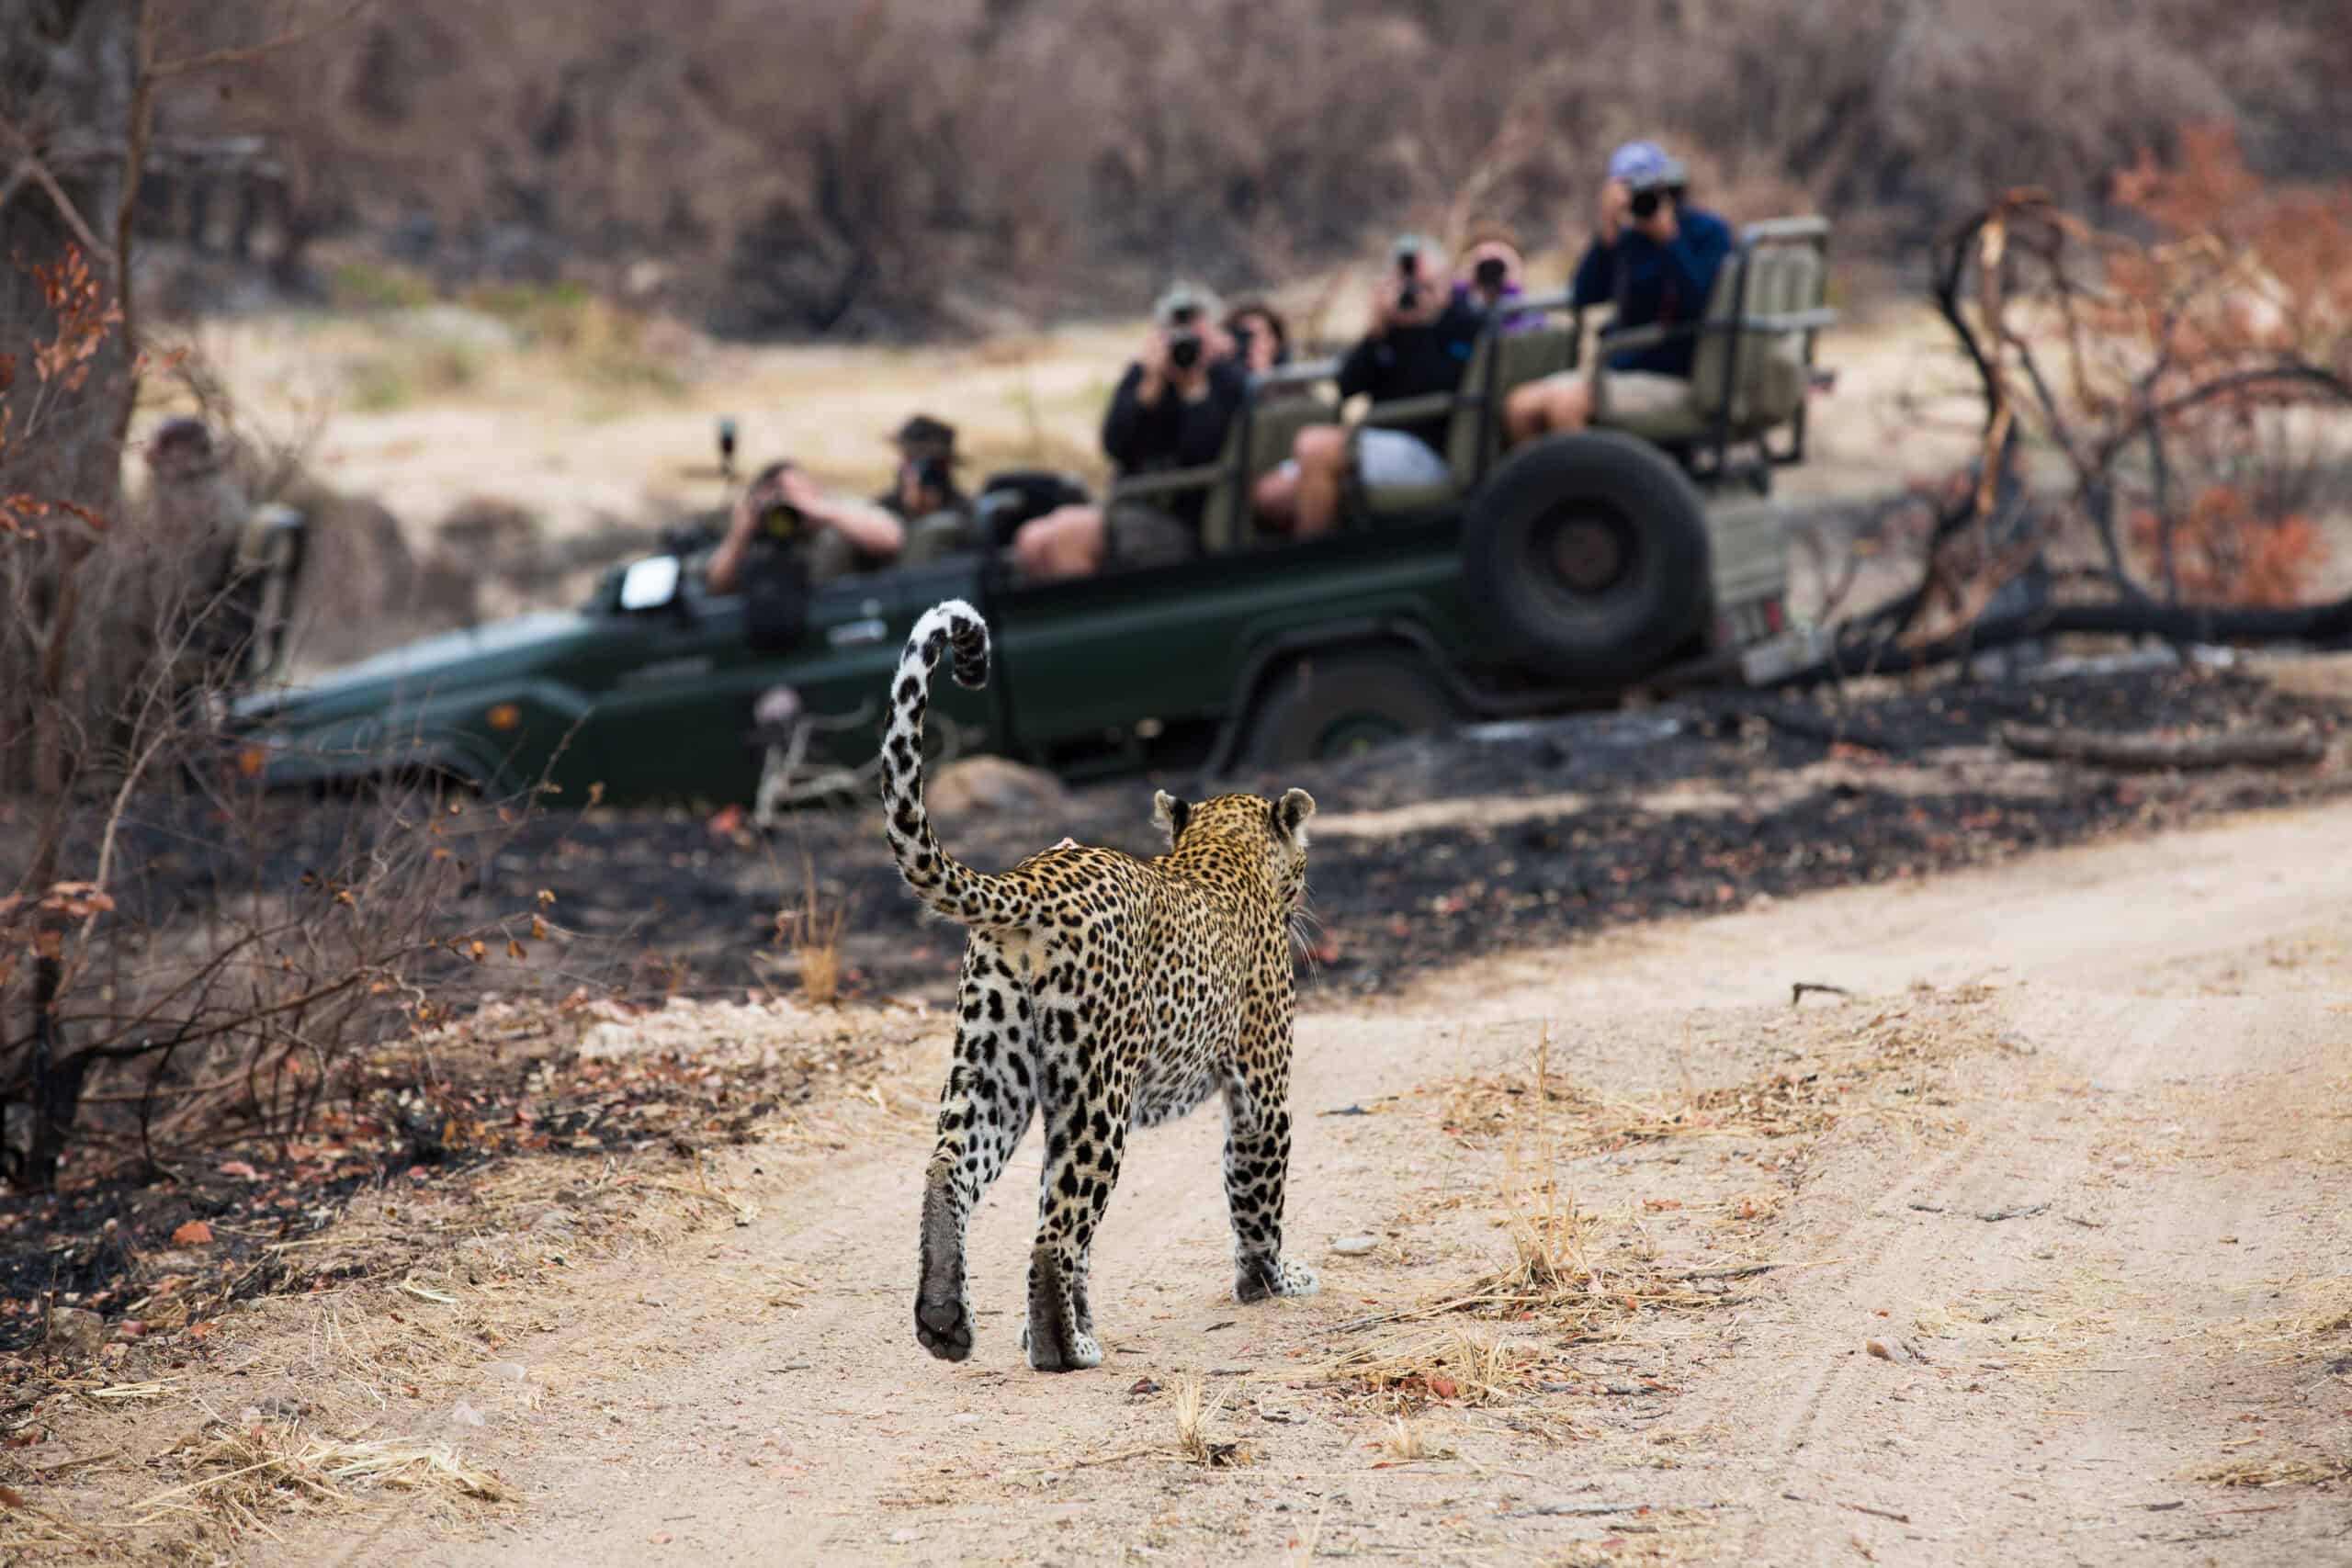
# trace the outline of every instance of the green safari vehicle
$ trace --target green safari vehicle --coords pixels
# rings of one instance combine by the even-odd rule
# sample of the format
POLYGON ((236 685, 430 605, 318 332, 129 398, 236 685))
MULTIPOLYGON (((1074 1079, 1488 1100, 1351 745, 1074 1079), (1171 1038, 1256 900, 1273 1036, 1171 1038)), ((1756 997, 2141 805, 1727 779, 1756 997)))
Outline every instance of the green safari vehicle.
MULTIPOLYGON (((761 813, 868 786, 889 671, 915 617, 940 600, 961 596, 981 608, 994 634, 995 672, 984 692, 939 686, 931 731, 943 752, 1002 754, 1076 778, 1144 768, 1227 773, 1336 756, 1409 734, 1611 702, 1635 687, 1699 681, 1760 681, 1806 660, 1815 638, 1788 624, 1786 530, 1769 492, 1776 468, 1801 461, 1825 298, 1826 224, 1808 218, 1750 226, 1725 266, 1705 318, 1672 330, 1700 335, 1689 406, 1635 427, 1598 429, 1502 450, 1502 400, 1517 384, 1579 366, 1584 324, 1561 296, 1517 304, 1542 322, 1483 336, 1454 394, 1363 410, 1375 425, 1448 415, 1450 482, 1419 491, 1351 493, 1338 530, 1304 542, 1251 527, 1247 496, 1307 423, 1338 420, 1326 362, 1261 377, 1218 463, 1120 482, 1114 500, 1204 491, 1204 552, 1194 560, 1047 583, 1023 581, 1006 547, 1013 527, 1081 491, 1060 476, 1025 471, 990 476, 964 526, 918 525, 899 563, 814 584, 799 624, 782 646, 752 647, 743 601, 706 588, 709 532, 610 570, 587 604, 417 641, 297 688, 248 694, 232 719, 273 785, 329 787, 422 772, 502 795, 548 781, 576 800, 595 785, 606 802, 756 802, 761 813)), ((1659 335, 1639 328, 1610 338, 1611 351, 1659 335)))

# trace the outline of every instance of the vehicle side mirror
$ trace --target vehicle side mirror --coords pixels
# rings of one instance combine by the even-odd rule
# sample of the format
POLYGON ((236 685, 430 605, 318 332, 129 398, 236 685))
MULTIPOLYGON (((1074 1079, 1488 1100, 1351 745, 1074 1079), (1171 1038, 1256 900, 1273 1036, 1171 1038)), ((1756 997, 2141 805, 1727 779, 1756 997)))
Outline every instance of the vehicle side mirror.
POLYGON ((674 553, 639 558, 628 566, 618 590, 618 608, 625 613, 657 611, 671 606, 678 601, 682 577, 681 560, 674 553))

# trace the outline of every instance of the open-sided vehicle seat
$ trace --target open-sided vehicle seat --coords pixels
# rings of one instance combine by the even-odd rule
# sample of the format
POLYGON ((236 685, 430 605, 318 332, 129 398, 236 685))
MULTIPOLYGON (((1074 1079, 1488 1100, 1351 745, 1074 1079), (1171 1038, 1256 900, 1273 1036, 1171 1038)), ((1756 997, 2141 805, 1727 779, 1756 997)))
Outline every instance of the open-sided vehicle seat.
POLYGON ((1826 304, 1827 222, 1815 217, 1752 224, 1718 275, 1704 319, 1696 324, 1642 326, 1607 335, 1594 357, 1594 422, 1667 446, 1755 439, 1800 417, 1808 389, 1815 339, 1836 317, 1826 304), (1651 346, 1695 332, 1698 335, 1688 397, 1680 403, 1653 411, 1615 412, 1608 407, 1605 360, 1625 350, 1651 346))
MULTIPOLYGON (((1503 430, 1502 411, 1510 389, 1538 378, 1574 367, 1577 336, 1573 325, 1546 325, 1507 333, 1491 327, 1480 337, 1455 391, 1373 405, 1356 428, 1413 423, 1442 410, 1450 413, 1444 453, 1449 471, 1445 479, 1422 485, 1371 488, 1351 482, 1363 512, 1374 521, 1425 513, 1442 506, 1475 487, 1499 455, 1503 430)), ((1350 470, 1356 473, 1351 434, 1350 470)))

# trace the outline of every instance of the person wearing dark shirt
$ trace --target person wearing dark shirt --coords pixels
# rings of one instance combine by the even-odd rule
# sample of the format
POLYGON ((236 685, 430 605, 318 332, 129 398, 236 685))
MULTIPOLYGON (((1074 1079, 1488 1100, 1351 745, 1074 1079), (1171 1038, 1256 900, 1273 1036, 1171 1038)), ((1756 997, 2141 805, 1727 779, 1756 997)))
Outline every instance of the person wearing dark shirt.
MULTIPOLYGON (((1228 429, 1248 396, 1248 373, 1234 357, 1232 337, 1218 324, 1215 301, 1203 292, 1181 286, 1164 296, 1155 309, 1155 325, 1142 353, 1119 381, 1102 427, 1102 446, 1121 479, 1216 463, 1222 455, 1228 429)), ((1159 565, 1186 558, 1197 552, 1207 492, 1205 489, 1140 502, 1065 506, 1022 525, 1012 541, 1018 565, 1032 579, 1091 575, 1110 559, 1122 566, 1159 565)))
POLYGON ((956 446, 956 428, 931 416, 920 413, 910 416, 890 438, 899 450, 899 461, 890 487, 874 497, 875 503, 908 522, 942 512, 968 513, 971 502, 956 482, 955 470, 964 460, 956 446))
POLYGON ((1225 331, 1236 340, 1236 358, 1251 376, 1261 376, 1288 365, 1291 359, 1289 333, 1284 319, 1266 301, 1252 299, 1233 307, 1224 321, 1225 331))
MULTIPOLYGON (((1573 283, 1573 300, 1579 309, 1616 302, 1612 329, 1696 324, 1704 319, 1720 269, 1737 243, 1729 224, 1712 212, 1687 204, 1683 166, 1650 141, 1636 141, 1620 147, 1612 156, 1600 196, 1598 230, 1580 263, 1573 283)), ((1697 341, 1694 332, 1609 356, 1602 369, 1604 408, 1611 414, 1632 415, 1686 403, 1697 341)), ((1585 371, 1571 369, 1516 388, 1506 402, 1507 429, 1514 444, 1548 433, 1580 430, 1593 419, 1592 392, 1585 371)))
MULTIPOLYGON (((1405 236, 1392 251, 1393 268, 1376 297, 1373 329, 1342 358, 1336 377, 1342 400, 1364 394, 1376 403, 1455 391, 1485 325, 1485 313, 1469 299, 1452 290, 1442 251, 1416 236, 1405 236)), ((1325 533, 1337 524, 1350 452, 1350 433, 1344 425, 1318 424, 1299 432, 1291 458, 1261 479, 1252 496, 1259 521, 1303 537, 1325 533)), ((1359 426, 1352 435, 1357 479, 1369 490, 1442 483, 1450 472, 1442 453, 1451 417, 1442 412, 1401 426, 1359 426)))

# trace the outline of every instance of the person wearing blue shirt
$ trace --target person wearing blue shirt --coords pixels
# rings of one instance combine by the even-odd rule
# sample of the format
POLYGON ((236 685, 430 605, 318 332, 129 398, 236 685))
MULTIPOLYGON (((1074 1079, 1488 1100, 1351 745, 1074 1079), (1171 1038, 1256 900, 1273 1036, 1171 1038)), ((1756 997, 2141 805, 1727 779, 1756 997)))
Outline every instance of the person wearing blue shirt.
MULTIPOLYGON (((1716 214, 1686 204, 1684 167, 1652 141, 1635 140, 1615 150, 1600 193, 1598 229, 1574 276, 1573 301, 1579 309, 1614 302, 1618 308, 1611 331, 1651 325, 1689 325, 1703 320, 1720 267, 1737 243, 1730 226, 1716 214)), ((1609 356, 1603 370, 1605 404, 1611 412, 1634 415, 1686 402, 1698 337, 1692 333, 1609 356)), ((1592 421, 1594 410, 1586 371, 1563 371, 1514 389, 1506 404, 1507 431, 1513 445, 1550 433, 1580 430, 1592 421)), ((1606 353, 1608 329, 1600 346, 1606 353)))

